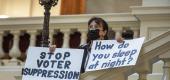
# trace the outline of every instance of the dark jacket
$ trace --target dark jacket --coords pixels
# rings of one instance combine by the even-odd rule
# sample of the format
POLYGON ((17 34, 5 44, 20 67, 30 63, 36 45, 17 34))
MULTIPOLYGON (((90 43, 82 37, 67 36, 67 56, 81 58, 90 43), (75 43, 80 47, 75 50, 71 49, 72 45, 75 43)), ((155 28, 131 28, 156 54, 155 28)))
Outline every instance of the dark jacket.
POLYGON ((89 45, 85 44, 86 45, 82 45, 78 48, 80 49, 84 49, 83 60, 82 59, 81 71, 79 72, 84 73, 85 71, 86 62, 87 60, 88 62, 87 57, 90 51, 89 45))

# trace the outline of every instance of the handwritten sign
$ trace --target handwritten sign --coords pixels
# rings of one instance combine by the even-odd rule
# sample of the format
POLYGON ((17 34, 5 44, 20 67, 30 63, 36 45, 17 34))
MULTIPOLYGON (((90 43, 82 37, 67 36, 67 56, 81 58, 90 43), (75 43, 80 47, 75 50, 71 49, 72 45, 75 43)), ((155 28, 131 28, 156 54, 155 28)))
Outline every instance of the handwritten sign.
POLYGON ((53 54, 51 53, 49 53, 49 48, 35 47, 31 47, 28 49, 28 53, 25 65, 25 68, 22 69, 22 76, 23 74, 22 80, 78 80, 79 78, 81 65, 83 56, 84 50, 80 49, 67 49, 57 48, 53 54))
POLYGON ((103 69, 118 67, 124 66, 135 65, 140 51, 142 45, 144 41, 144 38, 137 38, 139 39, 127 40, 126 40, 122 43, 118 43, 117 41, 113 40, 99 40, 93 41, 92 48, 88 62, 86 69, 86 71, 91 71, 103 69))

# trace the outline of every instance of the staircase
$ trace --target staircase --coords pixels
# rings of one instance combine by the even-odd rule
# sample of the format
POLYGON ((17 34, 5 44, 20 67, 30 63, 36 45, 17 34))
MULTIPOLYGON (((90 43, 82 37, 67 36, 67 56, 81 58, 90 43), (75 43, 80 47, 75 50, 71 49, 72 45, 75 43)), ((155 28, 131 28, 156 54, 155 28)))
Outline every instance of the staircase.
MULTIPOLYGON (((160 80, 160 76, 161 78, 163 73, 156 73, 161 71, 157 68, 158 66, 159 68, 162 64, 163 63, 159 60, 165 59, 161 58, 160 57, 160 56, 166 54, 170 55, 170 31, 168 31, 144 43, 141 51, 136 65, 135 66, 123 67, 111 69, 102 70, 90 72, 87 72, 81 75, 80 80, 128 80, 128 76, 129 78, 129 80, 135 80, 134 78, 139 76, 138 80, 147 80, 147 76, 148 76, 148 80, 160 80), (152 75, 152 73, 156 74, 158 75, 152 75), (154 70, 158 70, 156 72, 152 70, 154 70), (133 74, 135 73, 139 74, 137 75, 133 74)), ((165 74, 168 76, 170 75, 170 74, 165 74)), ((168 61, 170 57, 167 57, 168 59, 168 61)), ((167 67, 170 68, 170 65, 167 67)), ((170 80, 168 79, 167 79, 165 80, 170 80)))

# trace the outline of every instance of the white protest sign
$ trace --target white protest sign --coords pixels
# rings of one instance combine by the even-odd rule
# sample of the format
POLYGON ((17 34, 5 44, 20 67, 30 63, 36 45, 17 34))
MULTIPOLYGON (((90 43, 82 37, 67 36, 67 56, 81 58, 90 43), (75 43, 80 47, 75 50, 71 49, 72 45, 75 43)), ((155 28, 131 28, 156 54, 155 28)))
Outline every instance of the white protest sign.
POLYGON ((124 42, 123 43, 119 43, 115 40, 97 40, 93 41, 92 47, 90 55, 86 69, 86 71, 91 71, 103 69, 118 67, 124 66, 135 65, 141 48, 144 41, 144 38, 138 38, 136 39, 128 40, 124 40, 124 42))
POLYGON ((22 70, 22 76, 23 74, 22 80, 78 80, 79 78, 81 65, 83 56, 84 50, 80 49, 67 49, 57 48, 54 53, 55 54, 49 53, 49 48, 37 47, 30 47, 28 50, 27 58, 26 61, 25 66, 22 70))

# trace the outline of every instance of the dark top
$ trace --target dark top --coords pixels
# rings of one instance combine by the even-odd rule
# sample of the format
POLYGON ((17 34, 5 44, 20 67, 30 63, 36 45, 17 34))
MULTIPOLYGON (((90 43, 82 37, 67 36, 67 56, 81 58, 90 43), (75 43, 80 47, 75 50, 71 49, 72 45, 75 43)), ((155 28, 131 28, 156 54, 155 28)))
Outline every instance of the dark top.
POLYGON ((90 51, 89 45, 85 44, 86 45, 82 45, 78 48, 80 49, 84 49, 83 60, 82 59, 81 71, 79 72, 84 73, 85 72, 86 62, 87 60, 88 62, 87 57, 90 51))

